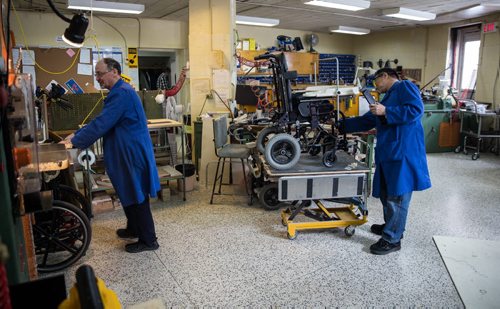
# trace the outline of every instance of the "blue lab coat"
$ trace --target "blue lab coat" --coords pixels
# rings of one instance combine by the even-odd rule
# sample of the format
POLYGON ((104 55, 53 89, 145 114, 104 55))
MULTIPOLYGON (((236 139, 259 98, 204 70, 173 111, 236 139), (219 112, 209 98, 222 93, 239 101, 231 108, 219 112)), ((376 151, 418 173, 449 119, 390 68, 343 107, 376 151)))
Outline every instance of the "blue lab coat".
POLYGON ((148 195, 155 197, 160 188, 159 179, 151 140, 147 126, 147 120, 139 97, 131 86, 120 79, 114 85, 105 99, 102 112, 87 125, 76 131, 71 143, 80 149, 89 148, 98 138, 103 137, 104 159, 106 171, 123 206, 142 203, 148 195))
POLYGON ((427 165, 424 137, 424 132, 421 120, 424 111, 424 107, 418 88, 409 81, 398 81, 388 90, 380 103, 386 107, 386 118, 373 115, 370 111, 361 116, 344 120, 346 133, 366 131, 376 127, 377 131, 377 142, 375 152, 375 160, 376 168, 373 183, 373 197, 380 197, 381 181, 385 180, 388 196, 399 196, 405 193, 427 189, 431 187, 431 183, 427 165))

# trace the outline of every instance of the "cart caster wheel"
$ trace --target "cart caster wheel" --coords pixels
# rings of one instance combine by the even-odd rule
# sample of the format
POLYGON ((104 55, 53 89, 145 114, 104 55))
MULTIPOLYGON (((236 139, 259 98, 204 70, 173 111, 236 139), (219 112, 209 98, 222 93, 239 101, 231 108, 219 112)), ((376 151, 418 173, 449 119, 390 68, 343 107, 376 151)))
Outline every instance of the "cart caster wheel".
POLYGON ((464 148, 463 153, 466 155, 468 155, 468 151, 465 149, 464 148))
POLYGON ((471 158, 473 159, 471 160, 477 160, 479 158, 479 154, 478 153, 474 153, 471 158))
POLYGON ((281 207, 281 203, 278 199, 278 185, 275 183, 271 183, 264 186, 259 193, 259 198, 260 202, 264 209, 271 211, 277 210, 281 207))
POLYGON ((289 233, 287 233, 287 236, 289 240, 293 240, 296 239, 296 235, 293 235, 293 236, 289 233))
POLYGON ((355 227, 353 226, 347 226, 344 230, 346 236, 350 237, 354 235, 355 233, 355 227))
POLYGON ((457 146, 454 150, 455 153, 460 153, 461 151, 461 146, 457 146))
POLYGON ((334 150, 332 150, 325 152, 325 154, 323 156, 323 165, 330 168, 331 166, 332 168, 337 159, 337 157, 334 150))

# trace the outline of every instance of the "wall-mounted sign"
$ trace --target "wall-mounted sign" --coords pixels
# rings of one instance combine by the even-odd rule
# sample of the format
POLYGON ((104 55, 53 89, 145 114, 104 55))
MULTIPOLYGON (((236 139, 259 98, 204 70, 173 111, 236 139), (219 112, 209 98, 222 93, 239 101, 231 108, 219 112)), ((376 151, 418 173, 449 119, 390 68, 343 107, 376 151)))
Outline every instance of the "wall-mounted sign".
POLYGON ((492 22, 488 23, 483 23, 482 27, 483 29, 483 33, 487 33, 496 32, 497 30, 497 23, 495 22, 492 22))
POLYGON ((128 48, 128 54, 127 61, 130 68, 136 68, 138 67, 138 63, 137 48, 128 48))

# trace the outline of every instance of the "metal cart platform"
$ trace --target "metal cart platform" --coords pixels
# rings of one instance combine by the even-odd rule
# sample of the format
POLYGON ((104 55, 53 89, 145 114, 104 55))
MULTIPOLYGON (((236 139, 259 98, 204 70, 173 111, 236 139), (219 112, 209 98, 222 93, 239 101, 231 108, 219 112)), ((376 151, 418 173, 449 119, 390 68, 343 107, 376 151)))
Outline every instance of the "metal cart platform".
POLYGON ((332 168, 325 167, 319 162, 318 158, 307 154, 302 154, 298 164, 291 170, 276 170, 265 163, 263 170, 271 184, 277 184, 277 199, 282 202, 291 202, 291 206, 281 212, 282 224, 287 227, 287 235, 289 239, 296 239, 296 231, 303 230, 338 228, 345 227, 344 231, 347 236, 354 235, 356 226, 366 223, 368 214, 367 203, 368 181, 370 170, 365 164, 355 161, 354 157, 342 151, 337 151, 337 160, 332 168), (326 205, 331 204, 332 208, 326 205))
POLYGON ((469 148, 475 150, 471 157, 473 160, 477 160, 480 156, 480 149, 483 138, 495 138, 495 145, 490 147, 490 151, 494 152, 498 155, 500 150, 498 140, 500 137, 500 116, 493 112, 479 113, 471 111, 460 110, 460 116, 461 122, 460 129, 460 133, 464 135, 463 144, 459 146, 455 149, 455 153, 463 152, 467 156, 469 148), (482 130, 483 120, 486 118, 493 118, 493 130, 485 131, 482 130), (468 138, 472 138, 476 139, 476 145, 472 146, 468 144, 468 138))

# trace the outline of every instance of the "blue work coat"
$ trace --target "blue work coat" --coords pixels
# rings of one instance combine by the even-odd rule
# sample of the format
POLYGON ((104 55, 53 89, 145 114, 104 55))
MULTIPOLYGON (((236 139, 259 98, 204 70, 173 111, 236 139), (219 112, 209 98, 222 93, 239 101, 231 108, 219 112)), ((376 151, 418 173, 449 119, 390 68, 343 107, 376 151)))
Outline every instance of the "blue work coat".
POLYGON ((375 160, 376 168, 373 183, 373 197, 380 197, 381 185, 382 180, 385 180, 388 196, 399 196, 405 193, 427 189, 431 187, 431 183, 427 165, 424 137, 424 132, 421 120, 424 110, 424 106, 418 88, 409 81, 396 81, 386 93, 380 104, 385 105, 385 117, 374 116, 370 111, 361 116, 344 120, 346 133, 367 131, 375 127, 377 131, 377 142, 375 152, 375 160))
POLYGON ((155 197, 160 188, 159 179, 150 135, 147 126, 147 120, 140 99, 132 87, 120 79, 114 85, 105 99, 102 112, 87 125, 76 131, 71 144, 81 149, 89 148, 98 138, 103 137, 104 160, 107 173, 123 206, 142 203, 148 195, 155 197))

